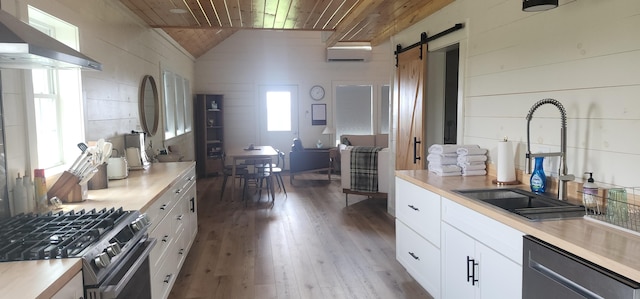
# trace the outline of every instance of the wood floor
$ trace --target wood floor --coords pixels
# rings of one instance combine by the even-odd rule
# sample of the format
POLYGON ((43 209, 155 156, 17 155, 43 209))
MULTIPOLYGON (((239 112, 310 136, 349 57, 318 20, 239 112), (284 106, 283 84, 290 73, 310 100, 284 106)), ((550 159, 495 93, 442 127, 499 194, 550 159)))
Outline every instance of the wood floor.
POLYGON ((242 202, 229 200, 229 185, 224 198, 220 200, 221 177, 214 177, 197 180, 198 200, 198 235, 169 297, 173 299, 238 298, 432 298, 429 294, 413 280, 395 258, 395 235, 394 220, 386 211, 386 199, 367 199, 363 196, 349 195, 350 207, 345 207, 344 196, 341 192, 339 176, 332 176, 331 183, 324 174, 297 175, 293 186, 289 185, 289 177, 284 177, 288 197, 277 190, 275 203, 268 202, 265 195, 258 203, 256 194, 250 199, 246 208, 242 202))

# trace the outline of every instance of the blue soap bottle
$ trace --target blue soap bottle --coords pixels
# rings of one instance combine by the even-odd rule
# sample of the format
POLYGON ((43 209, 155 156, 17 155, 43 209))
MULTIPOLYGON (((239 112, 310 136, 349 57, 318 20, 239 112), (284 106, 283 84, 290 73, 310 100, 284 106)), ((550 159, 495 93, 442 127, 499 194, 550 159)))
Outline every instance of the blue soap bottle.
POLYGON ((532 192, 539 194, 545 193, 546 187, 546 176, 543 169, 544 157, 535 157, 535 166, 530 178, 530 185, 532 192))

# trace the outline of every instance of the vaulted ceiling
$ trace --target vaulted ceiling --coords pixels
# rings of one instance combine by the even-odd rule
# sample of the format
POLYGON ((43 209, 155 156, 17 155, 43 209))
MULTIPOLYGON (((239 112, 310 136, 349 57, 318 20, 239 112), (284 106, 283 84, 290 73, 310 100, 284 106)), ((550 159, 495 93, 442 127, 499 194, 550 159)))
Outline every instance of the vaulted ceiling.
POLYGON ((391 36, 405 29, 449 4, 455 0, 278 0, 119 0, 151 27, 162 29, 191 54, 197 58, 239 30, 312 30, 332 32, 326 42, 327 46, 332 46, 339 42, 369 42, 374 46, 386 41, 391 36))

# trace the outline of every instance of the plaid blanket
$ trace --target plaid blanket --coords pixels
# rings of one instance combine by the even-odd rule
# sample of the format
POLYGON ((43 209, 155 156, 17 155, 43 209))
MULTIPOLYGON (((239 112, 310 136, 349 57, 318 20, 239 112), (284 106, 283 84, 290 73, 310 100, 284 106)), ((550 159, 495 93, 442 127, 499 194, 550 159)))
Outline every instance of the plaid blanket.
POLYGON ((352 191, 367 192, 378 192, 378 174, 377 170, 378 158, 377 160, 378 152, 383 149, 380 147, 358 146, 354 146, 351 151, 350 173, 351 187, 350 185, 352 191))

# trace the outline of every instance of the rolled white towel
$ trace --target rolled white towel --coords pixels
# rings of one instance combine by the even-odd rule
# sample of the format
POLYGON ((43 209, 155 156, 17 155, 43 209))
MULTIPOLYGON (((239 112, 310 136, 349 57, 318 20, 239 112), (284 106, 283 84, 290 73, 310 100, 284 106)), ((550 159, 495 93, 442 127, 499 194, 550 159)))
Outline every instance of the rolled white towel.
POLYGON ((458 156, 457 161, 458 163, 475 162, 484 162, 487 160, 487 156, 485 155, 466 155, 464 156, 458 156))
POLYGON ((428 168, 428 170, 435 172, 459 172, 463 169, 460 166, 456 165, 443 165, 435 163, 429 163, 428 168))
POLYGON ((460 171, 456 172, 449 172, 433 171, 429 171, 439 176, 460 176, 462 173, 460 171))
POLYGON ((427 161, 438 164, 445 165, 453 165, 457 164, 458 160, 457 161, 457 156, 445 156, 438 154, 429 154, 427 157, 427 161))
POLYGON ((470 171, 466 171, 462 172, 462 176, 483 176, 487 174, 486 170, 472 170, 470 171))
POLYGON ((466 145, 446 144, 434 144, 429 147, 428 152, 431 153, 436 154, 457 153, 457 149, 460 148, 479 148, 479 146, 477 145, 466 145))
POLYGON ((486 155, 488 151, 487 149, 479 148, 458 148, 456 152, 457 152, 458 155, 486 155))
POLYGON ((483 162, 469 162, 465 163, 458 163, 458 166, 462 168, 463 171, 476 170, 485 170, 486 168, 486 164, 483 162))

